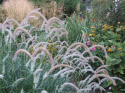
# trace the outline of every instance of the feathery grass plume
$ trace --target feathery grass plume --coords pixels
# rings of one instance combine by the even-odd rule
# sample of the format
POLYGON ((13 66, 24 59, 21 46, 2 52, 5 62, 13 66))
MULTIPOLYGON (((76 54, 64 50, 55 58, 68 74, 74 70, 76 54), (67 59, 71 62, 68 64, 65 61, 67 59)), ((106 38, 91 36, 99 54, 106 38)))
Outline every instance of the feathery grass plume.
POLYGON ((109 79, 111 82, 112 80, 113 85, 116 86, 116 82, 108 75, 102 74, 96 74, 92 76, 88 81, 88 83, 90 83, 95 79, 99 77, 103 77, 109 79))
POLYGON ((99 67, 95 70, 96 72, 103 68, 107 68, 107 65, 103 65, 99 67))
POLYGON ((59 28, 63 28, 63 23, 59 18, 53 17, 48 20, 46 25, 45 26, 45 31, 47 34, 50 30, 51 25, 52 23, 56 23, 59 27, 59 28))
MULTIPOLYGON (((69 47, 69 43, 68 45, 67 41, 62 41, 60 45, 60 47, 64 46, 69 47)), ((67 31, 67 33, 68 33, 68 32, 67 31)))
POLYGON ((95 72, 95 74, 103 73, 104 74, 108 75, 108 71, 106 69, 102 69, 100 70, 95 72))
POLYGON ((15 43, 16 41, 16 35, 17 37, 16 33, 22 31, 20 32, 24 32, 31 38, 32 37, 31 33, 24 29, 25 28, 19 27, 18 28, 17 27, 13 33, 15 43))
POLYGON ((5 62, 9 56, 9 54, 8 54, 3 58, 2 62, 3 61, 2 73, 4 76, 5 72, 5 62))
POLYGON ((57 38, 57 40, 60 41, 60 37, 62 37, 62 35, 65 35, 68 40, 68 32, 63 28, 58 28, 60 29, 56 28, 52 28, 54 29, 50 30, 49 34, 46 36, 48 37, 52 38, 51 39, 52 42, 56 36, 57 38), (52 35, 55 31, 55 33, 52 37, 52 35))
POLYGON ((25 93, 23 89, 22 88, 20 93, 25 93))
POLYGON ((42 29, 44 28, 46 23, 47 23, 47 19, 39 12, 40 8, 39 8, 37 9, 36 9, 30 12, 26 17, 21 23, 21 25, 23 25, 27 24, 30 18, 34 18, 34 19, 38 20, 38 17, 36 16, 40 16, 43 20, 43 22, 42 22, 40 30, 44 30, 42 29), (32 15, 33 15, 33 16, 32 17, 32 15))
POLYGON ((48 93, 48 92, 44 90, 42 91, 40 92, 42 93, 48 93))
POLYGON ((35 39, 36 39, 34 35, 33 37, 29 38, 30 39, 26 42, 25 49, 28 48, 29 43, 32 42, 32 44, 35 39))
POLYGON ((80 81, 78 87, 81 87, 86 85, 87 83, 86 84, 87 81, 90 77, 90 75, 88 76, 83 80, 80 81))
MULTIPOLYGON (((67 50, 71 49, 71 48, 75 47, 74 49, 78 49, 79 47, 83 47, 86 51, 89 48, 84 44, 79 42, 78 43, 73 43, 67 50), (75 46, 76 46, 76 47, 75 46)), ((92 58, 93 54, 89 51, 86 52, 89 53, 92 58)), ((92 62, 94 62, 94 59, 93 58, 91 60, 92 60, 92 62)))
POLYGON ((35 43, 34 48, 37 48, 41 46, 42 45, 45 49, 47 46, 47 45, 51 44, 47 42, 40 42, 36 44, 35 43))
POLYGON ((11 22, 14 24, 16 24, 18 26, 21 24, 17 23, 19 22, 13 19, 9 19, 7 18, 3 23, 1 27, 2 29, 2 33, 4 33, 4 32, 7 28, 7 24, 11 22))
POLYGON ((8 32, 9 33, 9 37, 7 37, 11 39, 7 40, 5 40, 6 44, 7 44, 9 40, 9 44, 10 43, 12 43, 13 38, 13 34, 11 30, 5 29, 4 32, 8 32))
POLYGON ((67 47, 65 46, 60 47, 61 49, 59 51, 59 53, 65 50, 64 49, 68 50, 67 49, 67 47))
POLYGON ((105 47, 101 45, 94 45, 92 46, 82 53, 83 56, 86 52, 90 51, 93 47, 94 48, 99 47, 104 51, 106 59, 107 57, 107 53, 105 47))
POLYGON ((0 79, 3 79, 4 76, 2 75, 0 75, 0 79))
POLYGON ((17 85, 17 84, 25 79, 26 78, 20 78, 16 80, 12 85, 13 86, 17 85))
POLYGON ((70 49, 66 51, 65 55, 72 55, 70 54, 75 53, 81 55, 81 54, 78 50, 72 49, 70 49))
POLYGON ((34 5, 30 2, 27 0, 7 0, 3 2, 3 7, 6 12, 7 12, 7 16, 10 18, 20 21, 21 21, 25 18, 28 13, 34 9, 34 5))
POLYGON ((43 70, 41 69, 37 69, 34 73, 34 75, 36 75, 43 70))
POLYGON ((120 78, 116 77, 112 77, 112 79, 115 79, 121 81, 123 83, 125 83, 125 81, 120 78))
POLYGON ((65 77, 63 76, 68 75, 71 73, 75 73, 77 69, 76 67, 76 69, 65 71, 65 72, 60 74, 61 77, 65 77))
POLYGON ((49 57, 51 64, 51 68, 54 67, 54 61, 51 54, 50 53, 46 48, 40 47, 36 49, 35 49, 32 55, 34 58, 39 51, 44 51, 47 55, 49 57))
POLYGON ((64 67, 73 68, 71 66, 63 64, 59 64, 57 65, 56 65, 49 70, 47 74, 48 75, 54 70, 60 67, 64 67))
POLYGON ((96 89, 102 90, 101 91, 101 92, 106 90, 97 83, 95 82, 90 83, 92 84, 87 85, 87 88, 91 88, 91 89, 94 93, 96 89))
POLYGON ((71 83, 63 83, 65 84, 61 85, 61 92, 65 87, 69 86, 73 87, 76 91, 79 91, 79 88, 75 85, 71 83))
POLYGON ((66 49, 68 50, 74 47, 79 45, 84 48, 87 49, 89 48, 84 44, 80 42, 76 43, 74 43, 68 47, 70 48, 66 49))
POLYGON ((37 54, 34 58, 34 62, 38 59, 40 59, 43 54, 44 57, 45 53, 42 51, 41 53, 37 54))
POLYGON ((71 68, 65 68, 59 71, 55 74, 54 73, 54 78, 55 80, 58 76, 66 71, 67 71, 71 68))
POLYGON ((18 49, 20 50, 17 50, 13 58, 14 61, 16 61, 17 55, 22 52, 23 53, 27 54, 33 61, 33 57, 32 56, 27 50, 23 49, 18 49))
POLYGON ((84 59, 91 60, 93 57, 93 59, 97 59, 103 64, 105 63, 97 56, 93 56, 91 57, 87 57, 84 59))
POLYGON ((34 81, 33 79, 34 84, 34 88, 36 88, 38 84, 40 77, 40 73, 42 70, 43 69, 38 69, 33 73, 34 79, 33 77, 34 81))
POLYGON ((36 27, 31 27, 29 31, 31 34, 31 32, 34 28, 35 32, 37 30, 36 27))

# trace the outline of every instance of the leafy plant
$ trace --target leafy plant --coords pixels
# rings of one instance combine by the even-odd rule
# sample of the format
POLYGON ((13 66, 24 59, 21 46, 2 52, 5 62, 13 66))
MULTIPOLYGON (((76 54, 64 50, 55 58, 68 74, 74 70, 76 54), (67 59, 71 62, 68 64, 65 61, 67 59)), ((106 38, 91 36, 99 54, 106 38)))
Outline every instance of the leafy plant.
MULTIPOLYGON (((106 65, 108 65, 108 70, 110 74, 114 76, 118 76, 124 80, 125 80, 124 75, 125 71, 124 64, 125 66, 124 61, 125 61, 124 57, 125 47, 124 48, 125 44, 124 38, 125 40, 124 34, 125 36, 124 30, 125 32, 125 27, 122 25, 120 25, 120 22, 118 22, 117 27, 115 27, 108 25, 105 24, 98 27, 96 27, 92 26, 91 30, 88 35, 90 39, 92 45, 93 44, 99 44, 104 45, 108 52, 108 58, 106 62, 106 65)), ((124 84, 123 86, 120 82, 119 84, 119 86, 116 90, 116 88, 112 88, 112 90, 116 92, 117 90, 117 92, 123 89, 124 89, 124 84)), ((102 57, 102 55, 99 56, 102 57)), ((119 92, 121 93, 123 91, 119 92)))

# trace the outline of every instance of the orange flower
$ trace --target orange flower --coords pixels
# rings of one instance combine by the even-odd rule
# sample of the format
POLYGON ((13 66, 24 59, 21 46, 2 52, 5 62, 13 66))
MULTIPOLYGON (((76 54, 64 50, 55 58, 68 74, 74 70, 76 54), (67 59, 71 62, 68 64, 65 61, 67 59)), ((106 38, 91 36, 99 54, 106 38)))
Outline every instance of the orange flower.
POLYGON ((112 28, 114 26, 109 26, 109 28, 112 28))
POLYGON ((111 30, 113 30, 112 28, 111 30))
POLYGON ((92 35, 95 36, 95 34, 92 35))
POLYGON ((94 31, 90 31, 93 33, 94 33, 94 31))
POLYGON ((121 48, 118 48, 118 50, 121 50, 121 48))
POLYGON ((101 29, 104 31, 106 29, 101 29))
POLYGON ((104 64, 105 62, 105 60, 101 60, 103 61, 104 64))
POLYGON ((109 48, 108 51, 111 52, 112 52, 112 49, 109 48))

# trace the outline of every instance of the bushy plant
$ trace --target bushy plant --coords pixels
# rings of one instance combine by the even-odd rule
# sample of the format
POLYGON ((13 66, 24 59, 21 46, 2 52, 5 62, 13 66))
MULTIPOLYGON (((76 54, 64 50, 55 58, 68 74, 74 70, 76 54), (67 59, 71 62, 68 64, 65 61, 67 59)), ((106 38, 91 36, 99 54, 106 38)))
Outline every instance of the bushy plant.
MULTIPOLYGON (((125 36, 124 38, 125 32, 124 33, 125 29, 125 26, 121 25, 120 22, 118 22, 116 27, 115 27, 111 25, 104 24, 99 26, 94 27, 93 25, 91 28, 91 29, 88 34, 86 34, 90 39, 91 44, 99 44, 104 45, 108 52, 108 58, 106 62, 105 60, 103 61, 107 64, 109 73, 114 76, 118 76, 124 80, 125 80, 124 76, 125 70, 125 66, 123 65, 125 65, 124 61, 125 61, 124 57, 125 53, 124 55, 125 49, 125 36)), ((115 92, 114 93, 120 92, 118 93, 122 93, 124 90, 124 85, 119 82, 119 86, 117 88, 113 88, 111 89, 115 92)), ((101 53, 100 56, 101 57, 102 57, 101 53)), ((95 52, 96 54, 96 49, 95 52)), ((109 84, 110 86, 110 83, 109 84)))
POLYGON ((48 19, 52 17, 58 17, 58 18, 62 17, 64 9, 62 8, 64 8, 63 4, 64 6, 63 2, 57 2, 54 0, 29 0, 32 1, 38 9, 38 7, 41 8, 41 13, 48 19))
POLYGON ((81 42, 82 42, 82 33, 84 32, 88 32, 90 29, 90 23, 89 18, 86 17, 85 19, 81 17, 75 13, 70 17, 67 17, 65 27, 67 30, 69 34, 68 33, 69 37, 69 41, 72 42, 76 42, 74 41, 81 42))
POLYGON ((26 16, 26 15, 34 9, 34 5, 30 2, 27 0, 7 0, 3 2, 2 6, 4 10, 5 11, 6 11, 8 17, 12 19, 14 19, 18 21, 22 21, 26 16))

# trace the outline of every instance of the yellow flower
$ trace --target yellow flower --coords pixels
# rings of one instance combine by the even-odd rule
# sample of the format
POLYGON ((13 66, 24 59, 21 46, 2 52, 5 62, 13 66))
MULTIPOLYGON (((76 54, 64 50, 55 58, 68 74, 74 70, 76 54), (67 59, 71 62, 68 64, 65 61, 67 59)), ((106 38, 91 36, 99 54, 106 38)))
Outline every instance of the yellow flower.
POLYGON ((109 28, 112 28, 114 26, 109 26, 109 28))
POLYGON ((117 23, 120 24, 120 22, 117 23))
POLYGON ((93 26, 90 28, 95 29, 97 28, 93 26))
POLYGON ((108 28, 108 26, 105 26, 105 28, 108 28))
POLYGON ((84 35, 87 36, 87 33, 84 35))
POLYGON ((16 23, 13 25, 18 25, 16 23))
POLYGON ((39 46, 42 47, 43 47, 43 45, 39 46))
POLYGON ((94 31, 90 31, 93 33, 94 33, 94 31))
POLYGON ((101 29, 104 31, 106 29, 101 29))
POLYGON ((101 60, 103 61, 104 64, 105 62, 105 60, 101 60))
POLYGON ((117 40, 122 40, 120 39, 119 39, 117 40))
POLYGON ((122 28, 125 30, 125 27, 122 28))
POLYGON ((121 48, 118 48, 118 50, 121 50, 121 48))
POLYGON ((122 28, 123 28, 123 26, 119 26, 122 28))
POLYGON ((93 36, 93 34, 89 34, 89 36, 93 36))
POLYGON ((92 35, 95 36, 95 34, 92 35))
POLYGON ((47 41, 50 42, 50 40, 47 41))
POLYGON ((111 52, 112 52, 112 49, 109 48, 108 51, 111 52))
POLYGON ((117 33, 118 32, 114 33, 117 34, 117 33))

